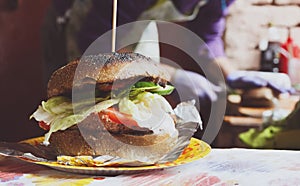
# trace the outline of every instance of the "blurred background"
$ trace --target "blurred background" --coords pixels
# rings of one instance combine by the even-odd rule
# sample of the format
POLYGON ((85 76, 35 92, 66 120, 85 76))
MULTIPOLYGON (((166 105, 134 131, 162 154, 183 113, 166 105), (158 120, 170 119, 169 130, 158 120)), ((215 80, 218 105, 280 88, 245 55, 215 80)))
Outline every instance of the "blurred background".
POLYGON ((41 37, 41 27, 45 13, 49 5, 50 0, 0 0, 0 84, 1 88, 0 95, 1 105, 0 103, 1 119, 0 140, 18 141, 32 136, 41 135, 43 131, 40 130, 35 121, 29 119, 29 117, 36 107, 45 96, 45 87, 43 87, 41 37))
POLYGON ((226 29, 224 38, 226 54, 240 69, 260 69, 261 51, 259 45, 266 39, 283 44, 287 42, 288 36, 292 39, 295 45, 300 46, 300 0, 250 0, 246 1, 238 0, 230 7, 230 11, 227 17, 226 29), (276 29, 272 34, 269 30, 270 24, 276 29))
MULTIPOLYGON (((46 97, 46 88, 44 82, 48 80, 43 79, 43 70, 41 42, 41 30, 45 16, 50 4, 50 0, 0 0, 0 97, 1 101, 0 106, 1 115, 0 126, 0 140, 11 141, 17 141, 31 137, 43 135, 44 133, 38 126, 36 121, 29 120, 29 116, 46 97)), ((229 14, 226 21, 226 28, 224 36, 225 50, 228 57, 239 69, 255 70, 259 70, 263 68, 268 71, 291 73, 288 69, 286 62, 287 58, 286 54, 282 56, 281 48, 285 48, 288 53, 292 54, 296 59, 299 55, 297 46, 300 46, 300 0, 237 0, 230 8, 229 14), (275 48, 267 48, 265 42, 274 43, 275 48), (266 51, 271 50, 271 57, 266 51), (276 50, 277 46, 281 50, 276 50), (292 48, 290 52, 287 48, 292 48)), ((236 145, 233 139, 230 138, 223 146, 232 146, 236 145)), ((229 138, 233 130, 224 134, 221 138, 229 138)), ((297 78, 293 79, 294 83, 300 82, 297 78)))

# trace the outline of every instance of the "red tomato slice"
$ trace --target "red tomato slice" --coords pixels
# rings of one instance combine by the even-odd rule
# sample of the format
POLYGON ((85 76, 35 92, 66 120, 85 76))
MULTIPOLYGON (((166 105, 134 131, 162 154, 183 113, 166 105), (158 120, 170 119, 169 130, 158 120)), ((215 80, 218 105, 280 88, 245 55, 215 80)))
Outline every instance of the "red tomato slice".
POLYGON ((49 129, 50 131, 50 125, 49 125, 43 121, 39 121, 39 126, 43 129, 48 131, 49 129))
MULTIPOLYGON (((125 114, 120 112, 114 108, 113 109, 112 107, 105 110, 104 111, 108 116, 114 123, 122 124, 128 127, 139 127, 137 122, 133 119, 131 115, 125 114)), ((48 131, 49 129, 50 131, 50 125, 49 125, 43 121, 39 121, 39 126, 43 129, 48 131)))
POLYGON ((104 111, 113 122, 120 124, 122 124, 129 127, 139 127, 137 122, 133 119, 131 115, 122 113, 118 111, 114 108, 109 108, 104 111))

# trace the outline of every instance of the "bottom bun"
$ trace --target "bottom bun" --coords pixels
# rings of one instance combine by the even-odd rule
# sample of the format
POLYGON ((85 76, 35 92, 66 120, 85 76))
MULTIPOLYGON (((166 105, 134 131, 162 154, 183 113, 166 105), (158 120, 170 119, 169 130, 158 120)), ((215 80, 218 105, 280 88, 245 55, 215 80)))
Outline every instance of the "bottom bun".
POLYGON ((88 155, 96 156, 103 155, 117 156, 125 159, 153 163, 157 161, 171 150, 177 142, 177 137, 171 137, 167 134, 156 135, 156 134, 139 135, 119 134, 112 134, 107 131, 99 130, 95 129, 95 130, 86 129, 86 127, 80 127, 80 123, 76 126, 63 131, 59 131, 52 134, 50 140, 51 146, 55 148, 60 155, 67 155, 71 156, 88 155))

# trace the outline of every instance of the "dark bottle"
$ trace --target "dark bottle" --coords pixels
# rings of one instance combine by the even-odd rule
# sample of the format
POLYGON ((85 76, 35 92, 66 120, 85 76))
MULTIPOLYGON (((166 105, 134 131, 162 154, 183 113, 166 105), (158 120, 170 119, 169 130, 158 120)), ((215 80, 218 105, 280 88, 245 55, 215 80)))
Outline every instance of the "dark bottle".
POLYGON ((261 71, 274 72, 279 72, 280 64, 280 59, 281 43, 277 42, 269 42, 268 45, 267 49, 263 51, 261 51, 261 59, 260 61, 261 71))
POLYGON ((259 47, 261 52, 260 65, 260 69, 261 71, 274 72, 279 72, 280 66, 281 46, 282 45, 279 41, 279 34, 277 29, 271 25, 269 25, 268 32, 268 38, 261 41, 260 45, 259 47))

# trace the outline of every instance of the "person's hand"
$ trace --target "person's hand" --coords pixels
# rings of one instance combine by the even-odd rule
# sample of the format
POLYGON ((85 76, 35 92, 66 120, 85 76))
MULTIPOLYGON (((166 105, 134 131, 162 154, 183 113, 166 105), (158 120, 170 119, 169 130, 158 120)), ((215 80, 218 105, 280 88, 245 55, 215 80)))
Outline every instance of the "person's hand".
POLYGON ((287 74, 281 73, 266 72, 256 71, 234 71, 227 76, 227 82, 229 86, 230 87, 234 89, 250 89, 255 88, 266 87, 270 88, 276 93, 292 93, 294 89, 292 88, 290 79, 287 74))
POLYGON ((209 99, 212 101, 216 101, 217 99, 217 92, 221 92, 222 88, 213 84, 204 77, 197 73, 189 71, 178 69, 172 78, 172 82, 179 94, 185 98, 192 98, 192 96, 196 96, 201 99, 209 99))

